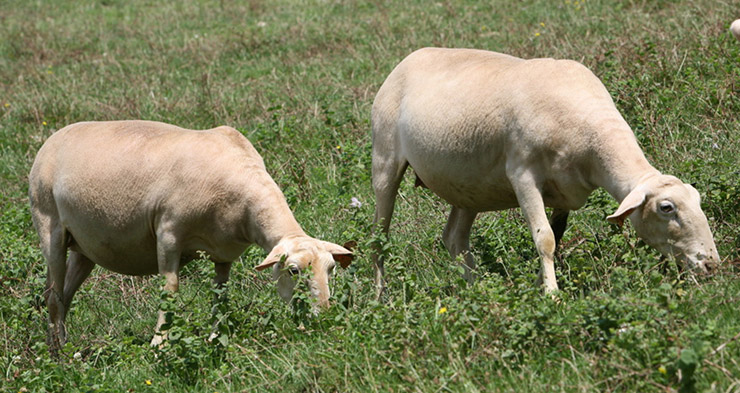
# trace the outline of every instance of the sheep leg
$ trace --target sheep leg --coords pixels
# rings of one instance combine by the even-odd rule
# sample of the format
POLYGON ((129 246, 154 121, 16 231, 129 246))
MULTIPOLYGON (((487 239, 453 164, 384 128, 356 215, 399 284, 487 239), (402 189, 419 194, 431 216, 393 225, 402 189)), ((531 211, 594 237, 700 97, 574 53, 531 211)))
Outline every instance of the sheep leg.
POLYGON ((533 176, 528 172, 517 173, 510 177, 511 181, 513 187, 523 214, 530 228, 541 262, 540 278, 545 288, 545 293, 550 293, 558 289, 557 281, 555 277, 554 260, 554 254, 556 242, 554 233, 548 221, 541 193, 533 176))
POLYGON ((47 262, 47 275, 45 295, 49 316, 48 335, 47 340, 51 351, 54 355, 66 343, 66 330, 65 326, 66 310, 64 299, 65 276, 67 269, 66 263, 67 243, 66 231, 56 223, 46 222, 46 230, 39 230, 42 252, 47 262))
POLYGON ((556 247, 555 245, 556 251, 563 236, 566 229, 567 224, 567 220, 569 215, 570 210, 560 209, 553 209, 549 222, 554 234, 556 247))
MULTIPOLYGON (((379 225, 382 232, 386 235, 388 234, 398 189, 408 164, 406 161, 401 162, 393 158, 387 158, 380 154, 374 145, 372 173, 372 181, 376 199, 376 204, 375 215, 373 223, 373 231, 376 231, 379 225)), ((375 276, 376 296, 379 300, 385 288, 384 273, 384 262, 382 254, 382 244, 375 242, 373 246, 373 251, 372 258, 375 268, 375 276)))
MULTIPOLYGON (((558 248, 561 240, 566 228, 567 224, 567 219, 570 211, 561 209, 553 209, 549 222, 550 226, 553 231, 555 240, 555 248, 554 255, 557 255, 559 259, 558 248)), ((536 281, 536 283, 538 286, 543 284, 543 275, 541 270, 536 281)))
POLYGON ((220 321, 218 318, 218 311, 219 305, 223 304, 229 300, 225 289, 225 285, 228 280, 232 263, 215 263, 214 267, 216 274, 213 281, 217 291, 213 300, 213 314, 214 320, 211 333, 208 339, 209 343, 219 336, 219 325, 220 321))
POLYGON ((443 243, 452 257, 456 259, 458 255, 462 254, 464 259, 463 264, 465 269, 464 274, 465 280, 469 283, 473 283, 475 279, 475 273, 476 263, 474 258, 470 251, 469 239, 472 225, 477 215, 477 212, 459 208, 453 206, 443 233, 443 243))
POLYGON ((90 274, 95 265, 90 259, 80 253, 74 251, 70 251, 67 266, 64 288, 64 296, 63 298, 65 310, 69 310, 73 297, 81 285, 90 274))
MULTIPOLYGON (((179 269, 181 253, 177 247, 177 243, 174 235, 168 232, 157 232, 157 249, 158 267, 159 273, 165 277, 164 291, 174 294, 178 290, 179 284, 179 269)), ((167 331, 161 327, 166 323, 166 316, 167 312, 160 310, 154 336, 151 342, 151 346, 160 346, 167 337, 167 331)))
POLYGON ((214 263, 214 267, 216 274, 213 281, 217 288, 223 288, 229 278, 230 270, 232 265, 231 261, 226 263, 214 263))

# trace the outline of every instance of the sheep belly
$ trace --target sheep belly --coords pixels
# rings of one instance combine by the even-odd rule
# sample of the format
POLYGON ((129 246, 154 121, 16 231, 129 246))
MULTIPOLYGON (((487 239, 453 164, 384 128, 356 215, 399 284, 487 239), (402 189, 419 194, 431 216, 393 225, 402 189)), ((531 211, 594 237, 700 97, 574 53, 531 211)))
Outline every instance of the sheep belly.
MULTIPOLYGON (((475 170, 457 172, 451 171, 437 172, 432 176, 428 176, 424 170, 419 171, 412 166, 424 185, 447 202, 454 206, 478 212, 504 210, 520 206, 508 177, 491 175, 481 178, 468 178, 470 172, 475 170)), ((565 184, 548 178, 541 184, 541 195, 546 206, 570 210, 575 210, 584 205, 591 190, 576 184, 565 184)))
POLYGON ((86 256, 96 264, 110 271, 128 275, 146 275, 158 273, 158 266, 156 250, 156 241, 144 223, 129 223, 128 228, 122 228, 118 226, 112 226, 105 222, 98 221, 93 223, 83 215, 74 215, 74 220, 65 220, 63 215, 63 225, 70 235, 69 248, 86 256))
MULTIPOLYGON (((406 151, 408 162, 424 185, 453 206, 475 211, 494 211, 518 207, 519 203, 506 171, 506 164, 503 158, 507 156, 502 152, 491 153, 491 149, 483 149, 467 152, 447 150, 434 152, 426 151, 418 144, 406 151)), ((580 208, 594 188, 583 180, 584 175, 575 165, 562 163, 556 160, 547 160, 543 162, 531 164, 528 169, 540 175, 541 180, 539 184, 541 195, 546 206, 572 210, 580 208)))
POLYGON ((508 209, 518 206, 516 196, 506 176, 493 176, 482 178, 469 179, 470 171, 457 171, 452 168, 442 171, 438 169, 430 170, 421 166, 410 164, 424 184, 433 192, 452 205, 458 207, 476 211, 487 211, 508 209))

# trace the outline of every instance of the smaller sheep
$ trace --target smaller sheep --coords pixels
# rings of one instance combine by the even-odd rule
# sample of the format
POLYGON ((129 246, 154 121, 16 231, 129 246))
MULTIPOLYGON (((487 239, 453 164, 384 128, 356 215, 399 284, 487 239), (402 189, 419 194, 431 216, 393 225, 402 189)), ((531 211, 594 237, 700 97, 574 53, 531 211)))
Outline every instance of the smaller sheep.
MULTIPOLYGON (((581 207, 595 188, 604 187, 621 205, 607 220, 620 225, 628 217, 639 236, 663 254, 675 258, 689 267, 707 271, 720 260, 696 189, 674 177, 662 174, 648 163, 633 133, 599 79, 583 65, 569 60, 539 59, 526 60, 489 51, 466 49, 423 48, 409 55, 390 73, 378 92, 372 108, 372 180, 376 198, 375 224, 384 232, 388 232, 399 185, 407 168, 412 167, 417 176, 417 185, 424 185, 453 206, 442 239, 451 256, 464 256, 467 280, 471 280, 475 262, 469 251, 470 230, 478 213, 520 207, 533 237, 541 262, 540 276, 547 292, 558 290, 554 266, 554 251, 565 229, 569 212, 581 207), (554 209, 549 223, 545 207, 554 209)), ((378 296, 384 289, 383 262, 376 251, 374 256, 378 296)))
MULTIPOLYGON (((33 220, 48 269, 45 297, 49 311, 49 341, 53 348, 63 345, 66 338, 65 319, 74 294, 96 265, 121 274, 134 275, 162 274, 166 278, 165 291, 176 292, 178 288, 178 272, 183 265, 196 257, 198 250, 205 251, 216 266, 215 284, 221 286, 227 281, 232 263, 252 243, 260 246, 269 254, 256 270, 272 267, 280 296, 287 301, 291 299, 296 281, 293 276, 310 269, 309 287, 319 306, 327 306, 330 297, 329 280, 337 262, 345 268, 351 263, 352 253, 344 247, 307 236, 295 219, 281 191, 266 170, 262 158, 246 138, 233 128, 224 126, 204 131, 187 130, 168 124, 147 121, 78 122, 62 129, 50 137, 39 150, 29 176, 29 195, 33 220)), ((164 312, 160 311, 152 345, 160 345, 166 337, 164 312)))
POLYGON ((740 19, 733 21, 730 27, 730 30, 736 39, 740 41, 740 19))

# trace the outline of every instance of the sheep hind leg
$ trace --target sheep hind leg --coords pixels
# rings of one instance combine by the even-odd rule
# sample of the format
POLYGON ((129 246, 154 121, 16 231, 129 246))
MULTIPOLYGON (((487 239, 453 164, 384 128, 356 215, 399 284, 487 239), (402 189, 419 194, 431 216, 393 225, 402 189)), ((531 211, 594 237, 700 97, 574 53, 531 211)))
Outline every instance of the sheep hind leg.
MULTIPOLYGON (((372 181, 376 199, 376 204, 375 215, 373 223, 373 230, 374 234, 379 228, 386 236, 386 242, 389 230, 397 193, 408 163, 394 158, 383 157, 379 152, 375 151, 373 153, 372 181)), ((376 298, 380 299, 385 289, 383 246, 378 240, 373 245, 372 259, 374 263, 375 273, 376 298)))
POLYGON ((475 273, 476 263, 474 258, 470 251, 470 245, 469 241, 472 225, 478 212, 458 208, 453 206, 443 233, 443 242, 451 256, 456 260, 459 255, 463 255, 464 278, 469 284, 475 281, 475 273))
POLYGON ((73 297, 82 284, 90 274, 96 264, 80 253, 74 251, 70 251, 67 266, 64 289, 64 298, 63 298, 65 309, 69 310, 73 297))
POLYGON ((64 300, 65 277, 67 269, 66 261, 67 245, 67 233, 61 225, 50 223, 49 226, 39 231, 42 252, 47 262, 47 275, 45 297, 49 314, 49 320, 47 340, 52 354, 56 354, 64 345, 66 341, 66 333, 65 320, 67 311, 64 300))

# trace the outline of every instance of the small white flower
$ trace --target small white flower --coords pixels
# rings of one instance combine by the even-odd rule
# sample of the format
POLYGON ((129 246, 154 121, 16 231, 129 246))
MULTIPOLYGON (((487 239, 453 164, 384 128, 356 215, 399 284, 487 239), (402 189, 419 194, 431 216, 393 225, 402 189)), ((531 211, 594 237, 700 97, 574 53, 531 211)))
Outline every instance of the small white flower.
POLYGON ((358 199, 355 197, 353 197, 351 198, 350 207, 355 208, 359 208, 362 206, 362 202, 358 199))
POLYGON ((263 21, 259 21, 257 24, 258 27, 266 27, 267 23, 263 21))
POLYGON ((713 143, 712 146, 714 149, 718 149, 720 148, 718 144, 717 143, 713 143))

